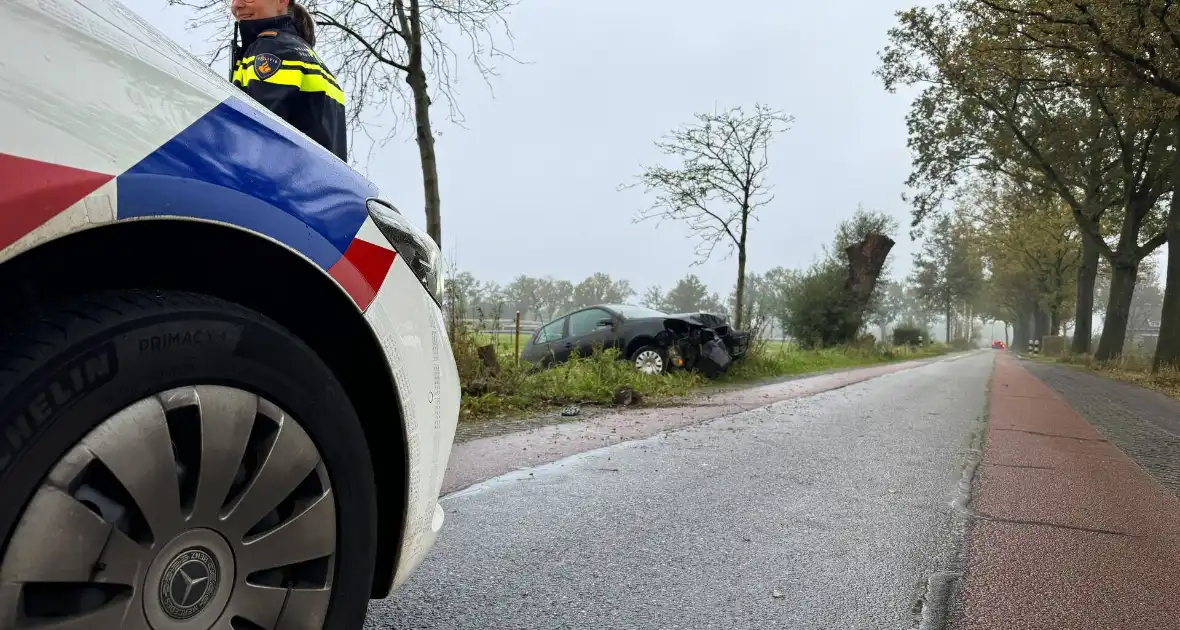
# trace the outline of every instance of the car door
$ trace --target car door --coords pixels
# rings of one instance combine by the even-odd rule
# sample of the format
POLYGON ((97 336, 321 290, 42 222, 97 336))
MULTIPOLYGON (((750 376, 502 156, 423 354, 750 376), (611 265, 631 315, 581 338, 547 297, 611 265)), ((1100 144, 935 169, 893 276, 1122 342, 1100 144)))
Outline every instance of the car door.
POLYGON ((614 317, 612 313, 600 308, 590 308, 570 314, 567 329, 567 338, 562 345, 566 347, 568 352, 578 351, 579 356, 585 357, 590 356, 596 346, 601 346, 604 350, 617 346, 617 336, 614 329, 614 317), (612 322, 605 326, 603 322, 612 322))
MULTIPOLYGON (((541 355, 535 359, 543 367, 568 360, 571 348, 566 346, 566 325, 569 317, 564 317, 543 326, 536 334, 531 344, 541 355)), ((534 360, 531 355, 526 360, 534 360)), ((531 348, 529 354, 532 354, 531 348)))

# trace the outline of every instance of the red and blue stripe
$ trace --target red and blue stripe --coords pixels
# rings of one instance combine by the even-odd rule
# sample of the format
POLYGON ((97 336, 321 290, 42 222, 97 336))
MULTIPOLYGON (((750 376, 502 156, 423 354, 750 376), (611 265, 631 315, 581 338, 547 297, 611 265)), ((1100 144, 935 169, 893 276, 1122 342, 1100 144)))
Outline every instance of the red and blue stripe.
POLYGON ((297 250, 336 279, 362 310, 372 302, 394 260, 393 250, 356 238, 367 216, 366 200, 377 195, 377 189, 363 177, 302 134, 282 124, 236 96, 228 98, 122 174, 114 176, 0 154, 0 248, 7 246, 114 178, 116 182, 118 218, 180 216, 223 222, 262 234, 297 250))

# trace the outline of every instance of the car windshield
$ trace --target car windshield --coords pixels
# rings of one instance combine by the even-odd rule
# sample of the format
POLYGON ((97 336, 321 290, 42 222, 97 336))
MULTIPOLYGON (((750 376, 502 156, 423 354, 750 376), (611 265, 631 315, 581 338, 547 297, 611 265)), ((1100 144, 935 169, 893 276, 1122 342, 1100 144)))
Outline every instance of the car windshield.
POLYGON ((638 318, 659 317, 666 317, 667 314, 647 307, 631 305, 612 305, 608 307, 628 319, 638 318))

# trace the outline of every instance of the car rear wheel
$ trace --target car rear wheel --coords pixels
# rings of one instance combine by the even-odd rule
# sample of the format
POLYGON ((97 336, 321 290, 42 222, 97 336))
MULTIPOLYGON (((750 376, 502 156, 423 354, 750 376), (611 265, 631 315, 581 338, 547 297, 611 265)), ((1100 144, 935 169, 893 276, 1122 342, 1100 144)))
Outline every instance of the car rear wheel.
POLYGON ((374 565, 376 498, 370 457, 360 423, 340 384, 313 351, 279 325, 254 312, 214 298, 182 293, 122 292, 78 298, 45 316, 4 327, 11 332, 0 340, 0 459, 0 627, 54 630, 212 628, 223 630, 359 628, 363 621, 374 565))
POLYGON ((647 345, 636 350, 632 355, 632 361, 636 369, 646 374, 659 374, 663 373, 667 370, 668 362, 668 355, 666 350, 652 345, 647 345))

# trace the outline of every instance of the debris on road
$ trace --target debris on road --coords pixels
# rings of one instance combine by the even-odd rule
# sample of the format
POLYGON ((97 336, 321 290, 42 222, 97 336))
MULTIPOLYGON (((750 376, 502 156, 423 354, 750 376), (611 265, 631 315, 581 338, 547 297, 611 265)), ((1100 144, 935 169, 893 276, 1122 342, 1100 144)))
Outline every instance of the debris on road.
POLYGON ((630 387, 624 386, 619 386, 614 393, 614 404, 621 406, 629 406, 639 404, 642 400, 641 394, 630 387))

